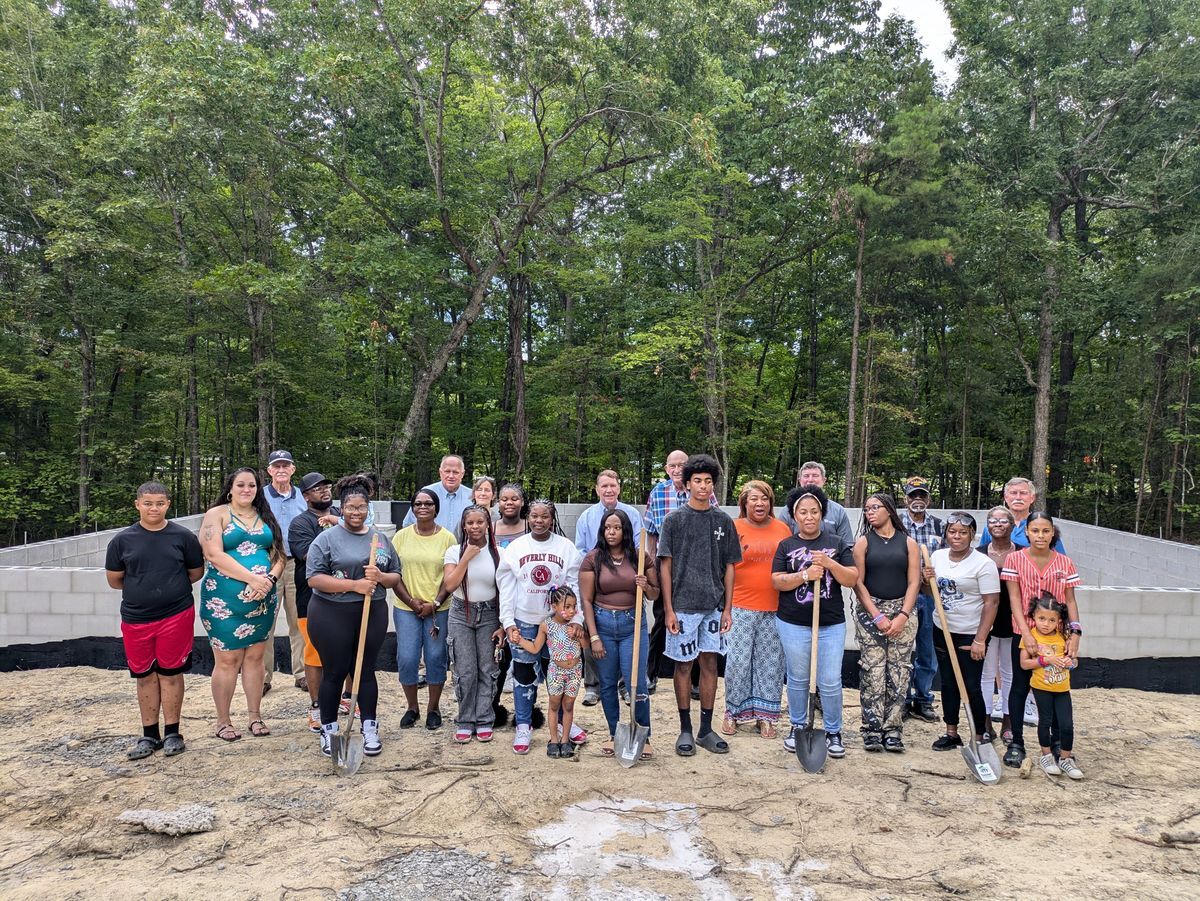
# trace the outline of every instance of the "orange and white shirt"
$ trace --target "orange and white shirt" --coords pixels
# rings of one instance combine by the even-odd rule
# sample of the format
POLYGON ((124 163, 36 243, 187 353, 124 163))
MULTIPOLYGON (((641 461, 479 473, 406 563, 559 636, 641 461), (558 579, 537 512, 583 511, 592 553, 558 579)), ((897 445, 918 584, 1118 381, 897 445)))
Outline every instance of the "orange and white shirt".
MULTIPOLYGON (((1032 626, 1032 618, 1028 615, 1033 601, 1042 594, 1048 592, 1061 602, 1065 602, 1066 589, 1079 584, 1080 578, 1073 562, 1069 557, 1056 551, 1051 551, 1051 557, 1044 569, 1040 569, 1029 555, 1028 549, 1022 549, 1009 554, 1000 573, 1001 581, 1018 582, 1028 623, 1032 626)), ((1019 632, 1019 625, 1014 619, 1013 629, 1019 632)))

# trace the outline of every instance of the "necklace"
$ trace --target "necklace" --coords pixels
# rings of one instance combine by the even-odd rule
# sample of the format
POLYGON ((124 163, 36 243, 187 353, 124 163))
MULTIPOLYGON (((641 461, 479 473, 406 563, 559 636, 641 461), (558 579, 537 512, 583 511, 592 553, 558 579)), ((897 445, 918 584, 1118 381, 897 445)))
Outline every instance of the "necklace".
POLYGON ((875 530, 875 534, 887 545, 893 537, 894 538, 897 532, 893 526, 892 533, 886 537, 882 535, 878 529, 875 530))

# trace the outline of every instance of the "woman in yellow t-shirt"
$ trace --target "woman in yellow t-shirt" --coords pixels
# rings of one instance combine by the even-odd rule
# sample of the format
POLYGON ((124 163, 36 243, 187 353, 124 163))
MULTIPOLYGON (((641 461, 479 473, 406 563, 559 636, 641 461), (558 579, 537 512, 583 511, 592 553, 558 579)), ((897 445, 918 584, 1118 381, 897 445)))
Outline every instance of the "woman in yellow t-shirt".
POLYGON ((1070 693, 1070 670, 1076 666, 1078 660, 1068 655, 1066 637, 1063 630, 1068 608, 1047 591, 1035 600, 1032 609, 1033 627, 1032 634, 1037 643, 1037 653, 1032 655, 1026 647, 1021 648, 1021 667, 1031 672, 1030 685, 1039 713, 1038 730, 1041 755, 1038 764, 1047 775, 1065 774, 1076 781, 1084 776, 1073 757, 1073 717, 1070 693), (1059 759, 1055 760, 1052 748, 1056 743, 1060 746, 1059 759))
POLYGON ((423 488, 415 494, 411 506, 415 523, 396 532, 393 543, 401 564, 401 580, 395 590, 393 617, 396 632, 398 674, 408 707, 400 723, 400 728, 411 728, 419 721, 420 713, 417 691, 419 662, 424 653, 429 694, 426 728, 433 731, 442 725, 439 702, 447 674, 447 622, 451 595, 443 587, 445 551, 456 544, 453 534, 436 523, 440 505, 437 495, 423 488))

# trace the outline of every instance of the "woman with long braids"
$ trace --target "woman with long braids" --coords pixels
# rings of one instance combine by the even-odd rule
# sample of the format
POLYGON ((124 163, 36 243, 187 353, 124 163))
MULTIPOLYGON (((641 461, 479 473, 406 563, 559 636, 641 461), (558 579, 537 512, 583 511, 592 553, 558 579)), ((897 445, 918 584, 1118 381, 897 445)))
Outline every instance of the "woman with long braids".
MULTIPOLYGON (((544 647, 537 655, 519 646, 520 639, 533 640, 550 612, 549 593, 552 587, 565 585, 578 597, 581 556, 574 543, 562 535, 553 501, 538 498, 529 504, 528 517, 529 533, 512 541, 501 554, 497 577, 500 597, 500 620, 507 634, 513 655, 514 697, 516 732, 513 744, 514 754, 528 754, 532 733, 532 720, 538 685, 545 673, 544 647)), ((568 742, 579 744, 586 740, 586 733, 573 723, 569 736, 557 737, 558 724, 551 723, 551 743, 568 742)), ((572 638, 582 634, 583 613, 578 610, 573 621, 572 638)))
POLYGON ((861 576, 854 589, 857 599, 854 609, 855 631, 860 650, 862 735, 864 751, 902 753, 905 749, 902 738, 902 715, 912 667, 912 653, 918 626, 913 612, 921 582, 918 546, 907 534, 891 496, 885 493, 874 493, 864 503, 863 532, 853 547, 854 564, 861 576))
POLYGON ((262 482, 254 469, 245 467, 235 470, 226 480, 214 505, 205 513, 200 529, 200 542, 207 564, 201 584, 201 621, 209 636, 215 658, 211 686, 217 717, 216 737, 226 741, 237 741, 242 735, 232 726, 230 705, 240 671, 248 708, 250 732, 257 737, 271 734, 260 714, 264 677, 263 656, 271 640, 278 599, 275 586, 286 564, 282 533, 263 493, 262 482))
POLYGON ((493 540, 491 519, 487 507, 474 504, 464 510, 459 530, 462 536, 460 543, 447 549, 444 555, 444 587, 453 597, 448 620, 448 651, 450 664, 455 673, 455 692, 458 708, 454 738, 457 743, 468 743, 474 737, 483 742, 492 741, 494 720, 493 698, 498 670, 496 658, 496 642, 504 636, 499 620, 496 573, 499 562, 499 552, 493 540))
POLYGON ((305 576, 312 591, 308 609, 308 634, 324 666, 318 695, 321 723, 320 748, 324 756, 330 756, 330 736, 337 733, 339 704, 343 684, 352 673, 355 663, 365 595, 371 597, 358 698, 365 754, 373 756, 382 752, 378 721, 378 688, 374 665, 387 631, 388 615, 387 593, 400 583, 400 560, 393 547, 377 529, 367 524, 373 487, 361 474, 342 478, 333 490, 340 501, 342 521, 321 533, 309 547, 305 576))

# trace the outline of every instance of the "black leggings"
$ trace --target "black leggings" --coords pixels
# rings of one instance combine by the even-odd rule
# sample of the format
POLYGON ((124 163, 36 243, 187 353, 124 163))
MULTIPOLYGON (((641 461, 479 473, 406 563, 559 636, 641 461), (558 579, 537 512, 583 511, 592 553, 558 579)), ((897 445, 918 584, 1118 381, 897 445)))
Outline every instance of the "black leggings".
MULTIPOLYGON (((327 724, 337 721, 339 703, 344 683, 354 667, 362 613, 362 602, 332 602, 313 594, 308 607, 308 635, 321 660, 323 672, 318 698, 322 723, 327 724)), ((389 615, 386 600, 371 602, 358 699, 362 720, 377 720, 378 688, 375 672, 376 661, 387 631, 389 615)))
MULTIPOLYGON (((981 686, 983 660, 973 660, 969 651, 960 648, 970 646, 975 637, 974 633, 968 634, 950 633, 967 692, 969 704, 975 727, 980 733, 986 731, 988 723, 988 713, 983 697, 981 686)), ((962 700, 953 672, 943 633, 940 629, 934 629, 933 640, 941 681, 943 720, 947 725, 958 727, 962 700)))
POLYGON ((1042 748, 1052 748, 1056 742, 1064 753, 1069 754, 1073 749, 1073 712, 1070 691, 1054 692, 1034 688, 1032 690, 1038 711, 1039 719, 1037 730, 1039 742, 1042 748))
POLYGON ((1020 631, 1014 635, 1011 645, 1012 667, 1012 680, 1009 696, 1009 709, 1014 743, 1024 749, 1025 744, 1023 738, 1024 714, 1025 704, 1030 692, 1030 683, 1032 671, 1021 668, 1021 655, 1022 643, 1020 631))

